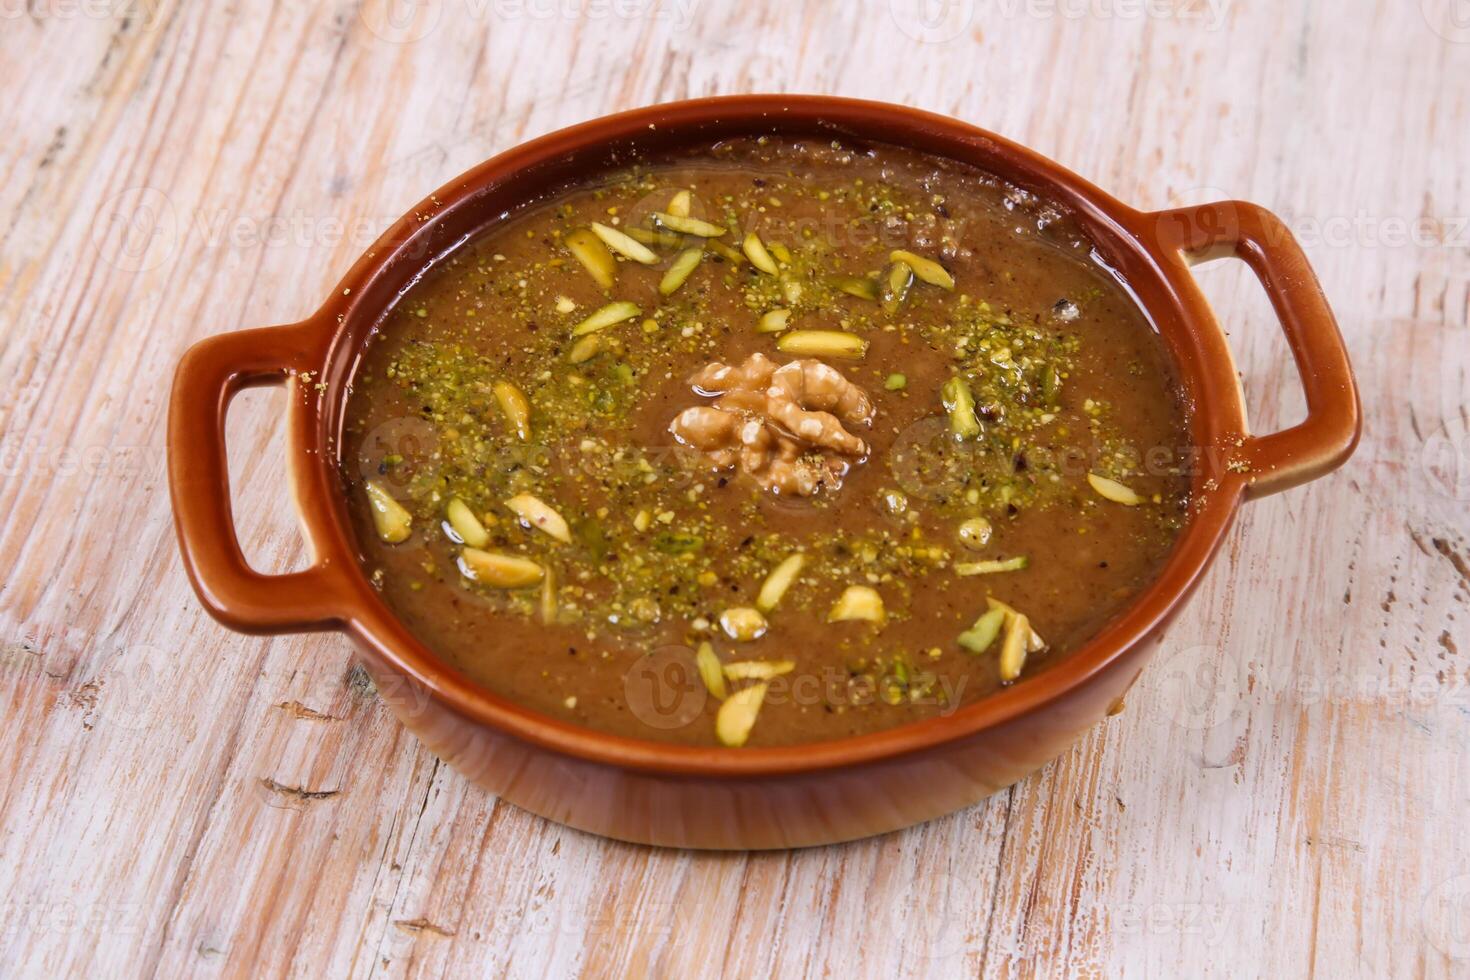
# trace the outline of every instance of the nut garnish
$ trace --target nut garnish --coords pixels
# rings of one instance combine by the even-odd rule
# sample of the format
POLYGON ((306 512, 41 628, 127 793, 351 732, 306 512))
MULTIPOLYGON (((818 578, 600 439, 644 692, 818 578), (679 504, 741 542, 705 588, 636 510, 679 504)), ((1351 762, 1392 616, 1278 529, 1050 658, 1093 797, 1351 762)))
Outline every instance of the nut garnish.
POLYGON ((601 288, 610 290, 617 280, 617 267, 616 260, 603 242, 590 229, 580 228, 568 234, 563 242, 572 254, 583 266, 601 288))
POLYGON ((791 313, 790 309, 776 308, 764 313, 758 322, 757 331, 763 333, 778 333, 786 329, 791 313))
POLYGON ((557 621, 559 610, 557 594, 557 577, 553 568, 545 568, 540 597, 540 613, 543 624, 552 625, 557 621))
POLYGON ((846 331, 791 331, 776 342, 776 349, 787 354, 807 354, 818 357, 844 357, 849 360, 861 360, 867 352, 867 341, 856 334, 850 334, 846 331))
POLYGON ((1017 614, 1008 618, 999 660, 999 675, 1003 682, 1013 681, 1019 677, 1025 664, 1031 633, 1029 619, 1023 614, 1017 614))
POLYGON ((682 237, 674 233, 642 227, 627 227, 626 234, 631 238, 644 245, 656 245, 663 248, 678 248, 683 242, 682 237))
MULTIPOLYGON (((1000 609, 1006 616, 1008 622, 1013 618, 1021 615, 1017 610, 1003 602, 992 597, 987 597, 987 604, 991 610, 1000 609)), ((1046 644, 1033 628, 1028 625, 1029 637, 1027 643, 1028 652, 1038 652, 1045 648, 1046 644)))
POLYGON ((530 527, 541 530, 557 540, 567 544, 571 542, 570 530, 566 521, 559 513, 537 497, 528 493, 522 493, 505 500, 505 505, 530 527))
POLYGON ((895 314, 901 309, 909 293, 915 278, 912 267, 904 261, 895 261, 884 278, 884 285, 881 301, 883 310, 890 314, 895 314))
POLYGON ((769 573, 759 592, 756 605, 760 611, 769 612, 775 608, 793 583, 805 563, 805 555, 799 552, 785 559, 769 573))
POLYGON ((641 310, 637 304, 627 301, 615 301, 605 305, 594 312, 578 324, 570 335, 575 338, 581 337, 640 316, 641 310))
POLYGON ((707 249, 737 267, 743 264, 747 260, 743 252, 717 239, 710 239, 705 242, 707 249))
POLYGON ((1107 500, 1127 506, 1135 506, 1143 502, 1143 498, 1130 488, 1114 480, 1089 472, 1087 478, 1089 483, 1096 492, 1107 500))
POLYGON ((752 231, 745 236, 742 244, 742 248, 745 255, 757 269, 770 275, 776 275, 778 271, 777 263, 757 234, 752 231))
POLYGON ((828 622, 859 620, 868 621, 881 625, 886 622, 886 610, 880 594, 873 588, 866 586, 848 586, 828 613, 828 622))
POLYGON ((690 276, 698 265, 703 255, 703 249, 699 247, 691 247, 681 252, 675 259, 659 284, 659 290, 661 294, 667 296, 678 290, 690 276))
POLYGON ((822 330, 792 330, 778 338, 777 349, 790 354, 853 359, 864 358, 869 342, 860 336, 844 331, 822 330))
POLYGON ((955 281, 949 272, 935 261, 905 250, 894 250, 890 255, 890 261, 897 263, 901 262, 909 266, 915 276, 921 281, 952 291, 955 286, 955 281))
POLYGON ((457 497, 450 500, 446 508, 446 520, 461 543, 478 548, 484 548, 489 540, 489 534, 468 505, 461 499, 457 497))
POLYGON ((459 560, 461 573, 472 581, 498 588, 518 588, 533 585, 541 581, 545 572, 540 565, 526 558, 469 547, 461 549, 459 560))
POLYGON ((713 404, 687 408, 674 419, 669 429, 682 444, 702 451, 717 468, 736 467, 755 478, 765 489, 805 497, 838 488, 851 463, 867 455, 868 445, 844 425, 871 425, 874 411, 868 395, 836 369, 817 360, 797 360, 781 366, 758 352, 737 367, 715 362, 698 372, 690 381, 699 394, 719 396, 713 404))
POLYGON ((961 376, 955 375, 941 386, 941 399, 948 415, 951 431, 957 439, 973 438, 981 433, 981 427, 975 412, 975 403, 967 381, 961 376))
POLYGON ((599 354, 603 349, 603 336, 595 333, 586 335, 580 338, 573 344, 568 353, 568 361, 574 365, 584 363, 599 354))
POLYGON ((529 441, 531 436, 530 417, 530 403, 518 387, 509 381, 500 380, 493 383, 492 391, 502 412, 511 425, 518 439, 523 442, 529 441))
POLYGON ((749 642, 760 638, 768 630, 768 624, 764 616, 757 609, 749 607, 731 607, 720 614, 719 621, 721 628, 731 639, 741 642, 749 642))
POLYGON ((958 536, 962 544, 976 550, 983 548, 987 545, 992 535, 992 526, 989 520, 983 517, 975 517, 962 522, 958 528, 958 536))
POLYGON ((647 265, 657 264, 658 256, 641 243, 619 230, 594 221, 590 226, 592 231, 608 248, 630 260, 647 265))
POLYGON ((407 539, 411 532, 412 516, 382 485, 375 481, 368 481, 365 488, 369 501, 372 518, 378 536, 386 543, 397 544, 407 539))
POLYGON ((710 694, 722 700, 729 696, 721 663, 711 644, 706 641, 699 644, 696 654, 696 665, 702 681, 710 694))
POLYGON ((961 576, 973 576, 1022 570, 1028 567, 1029 559, 1025 556, 1019 556, 1008 559, 1002 560, 989 560, 954 564, 954 572, 961 576))
POLYGON ((723 675, 731 681, 752 680, 767 680, 793 671, 796 666, 795 662, 790 660, 778 661, 740 661, 723 664, 723 675))
POLYGON ((655 212, 653 217, 659 225, 674 232, 705 238, 718 238, 728 233, 728 228, 690 216, 681 216, 664 212, 655 212))
POLYGON ((739 747, 745 744, 757 718, 769 683, 761 681, 732 694, 721 706, 716 716, 716 736, 722 744, 729 747, 739 747))
POLYGON ((877 301, 880 296, 880 287, 878 281, 869 277, 863 276, 838 275, 831 278, 832 284, 842 292, 864 300, 877 301))
POLYGON ((1007 614, 1005 609, 993 608, 978 618, 970 629, 960 634, 957 640, 958 644, 969 653, 977 655, 985 653, 993 643, 1000 632, 1006 620, 1007 614))

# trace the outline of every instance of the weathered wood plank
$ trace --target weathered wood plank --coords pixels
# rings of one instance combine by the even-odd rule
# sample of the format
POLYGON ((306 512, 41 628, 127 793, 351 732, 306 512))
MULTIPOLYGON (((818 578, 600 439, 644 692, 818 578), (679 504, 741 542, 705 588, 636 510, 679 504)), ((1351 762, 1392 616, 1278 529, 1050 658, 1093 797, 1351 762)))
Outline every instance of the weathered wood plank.
MULTIPOLYGON (((7 974, 592 975, 913 975, 1071 973, 1453 975, 1470 958, 1470 865, 1458 830, 1470 796, 1470 408, 1470 185, 1470 34, 1451 21, 1452 2, 1260 5, 1182 0, 1158 6, 957 0, 926 21, 916 0, 836 4, 653 2, 634 6, 422 0, 418 21, 385 20, 389 2, 220 5, 128 0, 90 5, 0 3, 0 337, 0 514, 0 758, 0 971, 7 974), (560 125, 650 101, 750 90, 832 92, 908 103, 964 117, 1028 143, 1143 208, 1243 196, 1277 210, 1296 228, 1336 305, 1361 374, 1369 424, 1360 454, 1336 479, 1252 505, 1125 711, 1037 776, 967 812, 880 840, 789 854, 708 856, 638 849, 553 826, 473 790, 415 743, 353 672, 349 647, 334 637, 251 639, 220 631, 191 598, 172 540, 161 449, 168 378, 182 349, 211 332, 302 317, 379 230, 431 188, 488 155, 560 125)), ((280 488, 278 396, 242 398, 230 420, 237 511, 251 558, 272 570, 300 561, 301 545, 280 488)), ((1256 426, 1268 430, 1298 418, 1303 403, 1275 323, 1245 270, 1227 263, 1198 270, 1230 331, 1256 426)))

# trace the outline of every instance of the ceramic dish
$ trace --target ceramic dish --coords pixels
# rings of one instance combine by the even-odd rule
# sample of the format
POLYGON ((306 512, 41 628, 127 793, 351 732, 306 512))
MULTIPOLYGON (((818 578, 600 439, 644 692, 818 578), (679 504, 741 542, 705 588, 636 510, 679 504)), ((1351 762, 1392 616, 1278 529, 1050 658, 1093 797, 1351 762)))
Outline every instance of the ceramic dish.
POLYGON ((503 153, 438 190, 396 224, 355 264, 319 311, 298 323, 219 335, 192 347, 178 368, 170 407, 169 476, 177 529, 187 571, 208 611, 229 627, 253 634, 332 630, 351 636, 386 703, 433 751, 477 783, 528 810, 588 831, 631 841, 699 848, 772 848, 830 843, 898 829, 966 806, 1040 768, 1121 703, 1167 624, 1197 585, 1242 502, 1323 476, 1350 456, 1359 434, 1359 407, 1351 369, 1331 311, 1298 245, 1280 221, 1259 207, 1234 200, 1153 213, 1135 211, 1029 150, 957 121, 897 106, 822 97, 748 96, 654 106, 574 126, 503 153), (1069 215, 1142 309, 1170 357, 1186 404, 1192 465, 1189 514, 1159 577, 1090 640, 1061 661, 951 713, 860 736, 786 746, 731 748, 680 745, 602 733, 522 707, 476 684, 436 655, 392 613, 364 571, 348 512, 338 455, 348 389, 368 337, 397 298, 436 262, 490 225, 554 189, 650 154, 764 134, 889 144, 975 166, 1048 201, 1069 215), (223 425, 231 396, 248 385, 286 384, 289 482, 312 556, 309 569, 265 576, 247 566, 233 530, 223 425), (1226 338, 1188 271, 1191 263, 1229 255, 1244 259, 1260 279, 1280 320, 1306 392, 1307 419, 1292 428, 1265 435, 1251 433, 1226 338))

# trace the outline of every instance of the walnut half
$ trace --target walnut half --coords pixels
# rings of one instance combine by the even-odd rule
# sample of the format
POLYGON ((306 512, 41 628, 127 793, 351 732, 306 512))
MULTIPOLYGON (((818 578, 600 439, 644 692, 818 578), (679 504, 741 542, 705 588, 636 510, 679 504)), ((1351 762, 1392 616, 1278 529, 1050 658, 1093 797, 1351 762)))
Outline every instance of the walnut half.
POLYGON ((737 367, 714 361, 689 379, 697 394, 715 398, 714 402, 685 409, 671 422, 670 431, 680 443, 703 452, 716 469, 735 467, 754 478, 764 488, 783 495, 808 496, 839 489, 848 469, 868 454, 868 444, 845 426, 871 426, 875 408, 865 392, 836 369, 816 359, 799 359, 780 365, 757 352, 737 367))

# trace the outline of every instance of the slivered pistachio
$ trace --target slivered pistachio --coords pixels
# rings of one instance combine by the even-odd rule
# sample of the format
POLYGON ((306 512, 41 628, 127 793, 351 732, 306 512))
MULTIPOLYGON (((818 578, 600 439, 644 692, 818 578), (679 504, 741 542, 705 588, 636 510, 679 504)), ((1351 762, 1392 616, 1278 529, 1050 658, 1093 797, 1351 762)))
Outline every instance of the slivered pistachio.
POLYGON ((528 442, 531 437, 530 415, 531 411, 530 404, 523 392, 512 382, 500 380, 493 383, 492 390, 501 411, 514 430, 518 439, 523 442, 528 442))
POLYGON ((862 276, 838 275, 831 277, 831 283, 842 292, 865 300, 874 301, 879 300, 880 290, 879 283, 874 279, 862 276))
POLYGON ((981 427, 975 412, 975 403, 967 381, 962 376, 956 375, 945 382, 941 388, 941 398, 949 418, 950 430, 959 439, 973 438, 981 434, 981 427))
POLYGON ((734 693, 721 705, 716 718, 716 737, 726 747, 739 747, 745 744, 757 718, 768 687, 768 682, 762 681, 734 693))
POLYGON ((1096 492, 1107 500, 1127 506, 1135 506, 1143 502, 1143 498, 1130 488, 1114 480, 1089 472, 1087 478, 1089 483, 1096 492))
POLYGON ((696 665, 702 681, 710 694, 722 701, 729 696, 721 663, 712 646, 707 640, 699 644, 696 653, 696 665))
POLYGON ((899 391, 905 389, 907 385, 907 379, 905 375, 901 373, 892 373, 885 379, 884 386, 885 390, 890 391, 899 391))
POLYGON ((459 569, 464 576, 475 582, 497 588, 520 588, 536 584, 542 580, 544 571, 539 564, 523 557, 488 551, 466 546, 461 551, 459 558, 459 569))
POLYGON ((690 276, 698 265, 703 255, 703 249, 699 247, 691 247, 679 253, 663 277, 659 285, 659 290, 662 295, 668 296, 678 290, 690 276))
POLYGON ((461 499, 457 497, 450 500, 446 508, 446 520, 461 543, 478 548, 484 548, 489 541, 489 534, 468 505, 461 499))
POLYGON ((672 196, 666 207, 667 213, 677 217, 687 217, 691 214, 692 200, 692 193, 686 189, 681 189, 672 196))
POLYGON ((641 316, 641 310, 636 304, 629 301, 615 301, 605 305, 594 312, 578 324, 572 331, 571 336, 577 338, 641 316))
POLYGON ((603 335, 593 333, 583 336, 574 342, 568 353, 568 359, 571 364, 581 364, 601 353, 604 348, 603 335))
POLYGON ((938 262, 905 250, 895 250, 890 253, 890 261, 906 263, 912 270, 914 275, 922 281, 949 290, 955 289, 955 281, 949 272, 938 262))
POLYGON ((555 570, 548 568, 544 570, 540 599, 540 613, 543 624, 552 625, 557 621, 559 609, 558 604, 555 570))
POLYGON ((789 264, 793 261, 792 253, 784 244, 777 242, 773 242, 768 245, 768 249, 773 256, 777 259, 778 263, 789 264))
POLYGON ((1008 683, 1017 679, 1021 674, 1026 660, 1031 632, 1029 620, 1024 614, 1016 614, 1008 619, 999 659, 999 675, 1001 680, 1008 683))
POLYGON ((705 238, 718 238, 728 233, 728 229, 724 226, 689 216, 680 216, 664 212, 654 212, 654 218, 660 226, 675 232, 705 238))
POLYGON ((682 244, 683 240, 681 236, 667 232, 639 227, 628 227, 625 232, 629 237, 644 245, 655 245, 666 248, 677 248, 682 244))
POLYGON ((866 586, 848 586, 830 610, 827 618, 829 622, 860 620, 872 622, 881 625, 886 622, 886 609, 880 594, 873 588, 866 586))
POLYGON ((749 607, 731 607, 720 614, 719 621, 721 628, 731 639, 741 642, 749 642, 760 638, 768 630, 768 623, 759 610, 749 607))
POLYGON ((367 481, 365 488, 369 503, 375 529, 380 539, 387 543, 394 544, 400 543, 408 538, 411 532, 412 516, 378 481, 367 481))
POLYGON ((622 231, 594 221, 590 226, 593 232, 608 248, 630 260, 647 265, 655 264, 659 259, 651 250, 622 231))
POLYGON ((758 323, 757 331, 763 333, 778 333, 785 330, 791 314, 789 309, 779 308, 768 311, 762 315, 758 323))
POLYGON ((711 239, 706 242, 706 246, 710 251, 736 266, 743 264, 746 260, 744 254, 740 251, 725 243, 715 239, 711 239))
POLYGON ((794 582, 805 564, 805 555, 799 552, 789 556, 771 571, 763 583, 757 597, 756 606, 760 611, 768 613, 776 607, 794 582))
POLYGON ((796 662, 789 660, 779 661, 741 661, 728 663, 723 665, 724 676, 731 681, 752 680, 768 680, 795 670, 796 662))
POLYGON ((1042 389, 1042 395, 1045 403, 1051 406, 1058 406, 1062 382, 1061 374, 1055 364, 1047 367, 1043 376, 1042 389))
POLYGON ((571 543, 571 533, 568 523, 558 512, 534 495, 527 493, 520 493, 506 500, 505 505, 530 527, 541 530, 555 539, 564 543, 571 543))
POLYGON ((893 262, 884 278, 884 285, 881 301, 882 309, 891 315, 897 313, 906 300, 915 277, 912 266, 902 260, 893 262))
POLYGON ((781 352, 799 355, 824 356, 837 358, 860 359, 866 355, 868 340, 854 334, 841 331, 823 330, 792 330, 778 338, 777 347, 781 352))
POLYGON ((742 245, 743 252, 756 268, 765 273, 772 275, 778 275, 778 267, 776 261, 756 233, 750 232, 745 235, 742 245))
POLYGON ((791 276, 780 276, 782 296, 788 304, 794 305, 800 302, 803 292, 802 282, 791 276))
MULTIPOLYGON (((993 597, 987 597, 987 603, 991 610, 1000 609, 1007 617, 1007 623, 1012 618, 1022 615, 1016 609, 993 597)), ((1027 644, 1028 651, 1033 653, 1042 650, 1046 645, 1034 628, 1029 626, 1028 619, 1029 638, 1027 644)))
POLYGON ((987 651, 1000 633, 1007 616, 1005 609, 991 609, 978 618, 972 627, 959 635, 957 642, 964 649, 970 653, 978 655, 987 651))
POLYGON ((999 573, 1022 570, 1028 567, 1029 559, 1025 556, 1019 556, 1008 559, 1002 560, 989 560, 964 563, 958 563, 953 566, 956 574, 962 576, 972 576, 999 573))
POLYGON ((564 242, 567 248, 600 287, 604 289, 611 289, 616 282, 618 270, 616 260, 601 239, 588 228, 580 228, 566 235, 564 242))

